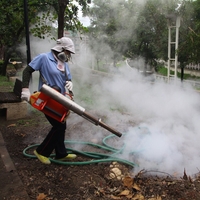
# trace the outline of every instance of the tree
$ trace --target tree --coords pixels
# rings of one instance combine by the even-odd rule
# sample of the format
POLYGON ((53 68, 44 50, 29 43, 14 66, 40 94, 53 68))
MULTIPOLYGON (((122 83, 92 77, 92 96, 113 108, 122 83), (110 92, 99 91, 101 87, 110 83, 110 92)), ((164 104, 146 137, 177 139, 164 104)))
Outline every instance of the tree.
MULTIPOLYGON (((77 0, 78 4, 74 5, 70 0, 27 0, 28 4, 28 11, 29 23, 31 26, 34 25, 30 30, 33 35, 41 38, 45 38, 45 35, 51 35, 52 27, 52 22, 58 19, 58 37, 63 37, 64 28, 67 28, 69 30, 76 30, 80 29, 83 30, 84 28, 78 19, 78 5, 82 6, 82 9, 86 9, 89 2, 90 4, 90 0, 77 0), (50 24, 46 23, 49 20, 50 24)), ((1 0, 0 5, 0 16, 1 14, 0 23, 1 28, 0 33, 0 56, 4 61, 4 63, 0 73, 5 76, 6 72, 6 68, 10 57, 12 52, 16 52, 16 47, 22 40, 25 35, 24 22, 24 10, 23 1, 19 0, 15 0, 14 5, 12 1, 1 0)))
MULTIPOLYGON (((112 0, 101 0, 103 1, 94 0, 93 2, 94 6, 90 9, 90 15, 92 23, 90 28, 91 34, 90 36, 100 43, 105 43, 109 45, 113 52, 114 58, 112 59, 120 59, 124 56, 133 59, 137 57, 143 57, 146 64, 155 65, 157 64, 157 60, 161 59, 168 60, 168 19, 170 15, 179 15, 181 18, 181 22, 179 42, 179 48, 177 52, 173 49, 174 53, 178 53, 179 61, 182 65, 191 62, 199 63, 200 29, 200 0, 193 1, 191 0, 168 0, 164 1, 156 0, 148 0, 143 4, 135 0, 120 0, 116 1, 112 0)), ((172 35, 176 35, 174 31, 172 35)))
MULTIPOLYGON (((79 10, 78 6, 73 3, 72 1, 68 0, 54 0, 54 2, 49 5, 52 5, 55 10, 56 14, 58 17, 58 38, 62 37, 64 32, 64 29, 75 31, 76 30, 84 30, 84 28, 82 24, 80 22, 78 18, 78 10, 79 10)), ((88 4, 92 3, 91 2, 91 0, 76 0, 78 3, 82 8, 83 12, 85 12, 87 10, 88 4)), ((48 1, 47 2, 48 4, 48 1)))
POLYGON ((22 37, 21 33, 22 33, 24 29, 23 18, 23 5, 21 1, 17 0, 15 0, 15 4, 11 4, 11 1, 1 1, 0 4, 0 13, 1 17, 0 24, 1 29, 0 30, 0 50, 1 54, 0 55, 3 60, 4 60, 4 65, 1 72, 4 76, 6 73, 6 67, 4 66, 8 64, 8 60, 12 52, 15 51, 16 46, 17 42, 21 41, 22 37))
POLYGON ((143 57, 146 63, 155 63, 154 61, 159 57, 168 57, 164 56, 167 51, 167 21, 165 16, 167 8, 166 2, 162 4, 159 0, 147 0, 144 5, 135 0, 120 0, 116 1, 110 0, 106 0, 100 1, 94 0, 93 2, 94 6, 91 8, 90 15, 92 19, 91 29, 92 35, 96 38, 104 38, 105 43, 109 44, 110 48, 113 50, 114 60, 121 59, 123 56, 134 59, 136 57, 143 57))
POLYGON ((32 28, 32 33, 39 37, 43 37, 46 33, 50 33, 51 28, 52 24, 48 25, 48 23, 46 26, 46 21, 53 22, 57 21, 58 25, 57 32, 57 36, 58 38, 62 37, 64 33, 64 29, 74 31, 84 31, 85 27, 81 24, 78 18, 79 5, 81 7, 82 11, 82 12, 86 12, 88 8, 88 4, 90 4, 92 0, 76 0, 77 3, 75 5, 75 1, 65 0, 31 0, 33 1, 28 4, 31 9, 34 5, 38 11, 39 12, 43 11, 41 16, 37 16, 36 20, 35 20, 31 18, 31 24, 35 23, 36 27, 32 28), (40 22, 40 26, 39 24, 38 22, 40 22))
MULTIPOLYGON (((122 59, 122 56, 128 53, 128 43, 130 42, 130 38, 134 37, 132 28, 136 22, 138 6, 135 2, 130 0, 128 1, 124 1, 102 0, 103 1, 94 0, 92 8, 90 10, 89 15, 91 18, 91 26, 89 29, 90 37, 92 37, 100 44, 104 43, 108 45, 112 51, 111 55, 115 67, 117 61, 122 59)), ((102 56, 107 56, 107 51, 104 55, 102 51, 102 56)), ((97 55, 100 53, 97 51, 97 55)), ((90 45, 93 47, 93 44, 90 45)))
POLYGON ((182 5, 181 15, 182 17, 182 22, 180 32, 181 30, 180 37, 180 43, 178 51, 179 57, 179 61, 183 63, 184 63, 184 65, 191 63, 199 64, 200 60, 200 13, 199 15, 200 9, 200 0, 195 0, 197 1, 184 1, 182 5))

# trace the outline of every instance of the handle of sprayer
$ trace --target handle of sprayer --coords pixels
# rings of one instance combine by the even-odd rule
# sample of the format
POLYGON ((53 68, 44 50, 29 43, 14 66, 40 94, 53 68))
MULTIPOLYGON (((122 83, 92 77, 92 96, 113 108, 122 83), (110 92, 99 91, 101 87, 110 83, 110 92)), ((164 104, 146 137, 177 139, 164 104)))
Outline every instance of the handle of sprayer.
POLYGON ((74 96, 73 91, 69 90, 67 91, 69 91, 69 95, 72 101, 73 100, 74 102, 74 96))

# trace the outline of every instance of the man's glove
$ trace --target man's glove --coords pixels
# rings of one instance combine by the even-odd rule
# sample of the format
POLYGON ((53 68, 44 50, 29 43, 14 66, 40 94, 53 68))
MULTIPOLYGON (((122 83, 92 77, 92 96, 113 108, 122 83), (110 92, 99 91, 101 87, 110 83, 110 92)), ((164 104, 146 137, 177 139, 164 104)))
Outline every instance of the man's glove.
POLYGON ((72 81, 66 81, 66 83, 65 88, 69 90, 70 91, 72 91, 73 87, 73 85, 72 81))
POLYGON ((29 88, 22 88, 21 96, 21 100, 29 101, 30 99, 30 94, 31 96, 29 88))

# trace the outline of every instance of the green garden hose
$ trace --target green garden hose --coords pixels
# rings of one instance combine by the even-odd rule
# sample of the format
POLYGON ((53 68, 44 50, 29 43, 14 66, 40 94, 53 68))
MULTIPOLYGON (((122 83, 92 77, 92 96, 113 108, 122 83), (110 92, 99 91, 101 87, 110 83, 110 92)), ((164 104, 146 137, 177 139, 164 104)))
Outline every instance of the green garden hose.
MULTIPOLYGON (((55 156, 55 154, 51 154, 49 160, 50 158, 50 161, 58 164, 67 165, 84 165, 97 163, 106 162, 120 162, 129 165, 133 167, 138 165, 134 163, 123 159, 117 158, 117 154, 118 154, 122 153, 124 149, 124 145, 119 149, 117 149, 109 145, 108 145, 106 141, 111 138, 116 136, 112 134, 104 138, 102 142, 103 142, 103 145, 96 144, 94 143, 81 141, 75 140, 66 140, 65 143, 68 144, 77 144, 93 146, 93 147, 105 150, 106 151, 111 152, 111 154, 107 154, 91 152, 80 151, 73 149, 69 148, 65 148, 67 149, 67 152, 71 152, 88 157, 92 158, 92 160, 88 161, 84 161, 78 162, 80 161, 74 162, 62 161, 54 159, 53 159, 55 156)), ((29 146, 23 150, 23 155, 30 158, 36 158, 36 156, 28 153, 27 152, 29 149, 34 148, 37 146, 39 146, 39 144, 36 144, 29 146)))

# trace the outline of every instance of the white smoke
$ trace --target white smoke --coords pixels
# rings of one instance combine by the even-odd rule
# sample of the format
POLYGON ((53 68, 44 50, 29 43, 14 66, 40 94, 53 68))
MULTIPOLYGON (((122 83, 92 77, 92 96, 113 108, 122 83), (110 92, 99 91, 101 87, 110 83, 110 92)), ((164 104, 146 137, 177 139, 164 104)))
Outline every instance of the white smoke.
MULTIPOLYGON (((147 82, 140 78, 140 74, 130 69, 125 69, 120 79, 118 78, 111 81, 108 80, 102 83, 102 91, 109 91, 109 97, 113 99, 108 99, 109 104, 114 101, 124 108, 128 114, 132 116, 132 120, 138 122, 137 126, 130 126, 129 124, 130 116, 126 122, 123 118, 123 122, 129 127, 122 139, 126 148, 121 158, 129 158, 128 154, 131 152, 136 152, 137 162, 140 167, 136 170, 147 169, 152 169, 162 171, 169 173, 182 173, 185 167, 188 174, 194 174, 198 172, 198 168, 200 164, 199 157, 199 144, 200 136, 199 132, 200 128, 199 119, 200 112, 199 95, 195 90, 188 86, 183 86, 178 82, 167 83, 157 81, 154 83, 147 82)), ((116 117, 120 118, 120 114, 116 117)))
MULTIPOLYGON (((200 112, 199 93, 186 83, 182 83, 178 78, 177 81, 166 82, 157 80, 153 82, 148 81, 135 69, 124 66, 118 69, 118 73, 113 76, 105 76, 101 73, 98 77, 88 72, 88 69, 79 68, 84 71, 76 82, 74 90, 80 94, 87 93, 88 97, 92 99, 93 103, 88 105, 88 110, 95 110, 100 114, 106 116, 105 122, 124 134, 119 140, 121 145, 123 142, 125 146, 123 153, 119 156, 124 159, 138 163, 139 167, 134 168, 135 173, 142 169, 151 170, 155 170, 173 174, 182 174, 185 168, 187 175, 193 175, 199 172, 198 168, 200 167, 199 155, 200 157, 199 147, 200 133, 199 135, 200 126, 199 122, 200 112), (89 83, 91 88, 83 87, 89 83), (86 92, 88 88, 89 93, 86 92)), ((94 132, 96 137, 100 139, 101 132, 97 132, 96 126, 91 126, 90 131, 94 132)), ((111 146, 117 146, 116 141, 109 140, 111 146)), ((77 103, 83 104, 78 97, 77 103)))
MULTIPOLYGON (((151 170, 155 170, 173 174, 183 174, 184 168, 187 174, 193 175, 197 173, 200 165, 199 156, 199 144, 200 136, 199 132, 200 128, 199 119, 200 112, 199 93, 190 86, 185 83, 182 84, 180 80, 168 82, 160 81, 150 82, 140 74, 136 68, 131 68, 124 65, 116 69, 114 76, 108 76, 100 73, 99 77, 88 71, 88 67, 87 60, 91 60, 87 57, 93 57, 92 52, 86 57, 82 58, 85 62, 78 63, 84 68, 77 69, 82 76, 74 77, 75 84, 74 91, 79 94, 76 100, 80 105, 84 106, 80 100, 81 95, 85 95, 93 101, 87 105, 89 110, 95 110, 106 117, 106 123, 114 127, 125 134, 119 141, 125 144, 125 149, 120 157, 139 164, 139 167, 133 169, 137 172, 142 169, 151 170), (138 152, 131 156, 132 152, 138 152)), ((91 126, 90 131, 94 132, 97 138, 101 138, 95 126, 91 126)), ((135 60, 134 66, 143 64, 142 60, 135 60)), ((116 145, 115 141, 110 141, 114 147, 116 145)))

